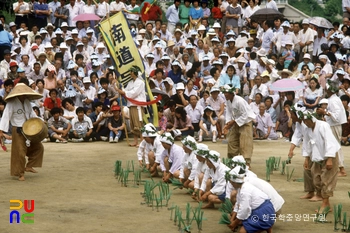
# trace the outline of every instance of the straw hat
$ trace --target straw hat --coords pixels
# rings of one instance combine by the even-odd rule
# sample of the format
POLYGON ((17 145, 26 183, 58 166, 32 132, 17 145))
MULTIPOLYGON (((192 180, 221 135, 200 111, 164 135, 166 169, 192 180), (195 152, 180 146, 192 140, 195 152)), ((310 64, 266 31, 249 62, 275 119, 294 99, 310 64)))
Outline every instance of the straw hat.
POLYGON ((173 40, 169 40, 167 44, 168 47, 176 45, 175 44, 175 42, 173 40))
POLYGON ((278 74, 281 75, 283 74, 281 73, 287 73, 289 77, 290 75, 291 77, 292 73, 291 71, 287 69, 283 69, 282 71, 278 71, 278 74))
POLYGON ((16 97, 25 95, 28 100, 33 100, 42 98, 42 95, 38 93, 37 93, 25 84, 23 83, 18 83, 12 90, 9 95, 5 98, 5 101, 11 100, 9 99, 16 97))

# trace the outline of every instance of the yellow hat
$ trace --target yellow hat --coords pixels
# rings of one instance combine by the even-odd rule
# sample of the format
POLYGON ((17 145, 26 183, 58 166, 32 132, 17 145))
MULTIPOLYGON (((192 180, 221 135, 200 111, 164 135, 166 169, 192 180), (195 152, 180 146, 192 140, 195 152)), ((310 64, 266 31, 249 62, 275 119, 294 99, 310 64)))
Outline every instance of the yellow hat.
POLYGON ((38 99, 42 98, 42 95, 38 93, 37 93, 25 84, 23 83, 18 83, 12 90, 9 95, 5 98, 5 102, 6 101, 12 98, 20 96, 26 96, 27 99, 32 100, 38 99))

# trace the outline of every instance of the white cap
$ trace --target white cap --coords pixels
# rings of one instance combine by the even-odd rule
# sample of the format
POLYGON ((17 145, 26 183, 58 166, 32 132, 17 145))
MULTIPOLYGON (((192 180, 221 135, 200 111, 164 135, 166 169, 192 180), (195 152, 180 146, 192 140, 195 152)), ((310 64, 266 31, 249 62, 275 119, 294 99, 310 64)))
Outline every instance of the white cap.
POLYGON ((86 83, 91 83, 91 81, 90 77, 84 77, 83 80, 84 85, 86 83))
POLYGON ((46 49, 49 48, 53 48, 52 44, 49 42, 46 43, 44 48, 46 49))
POLYGON ((217 22, 215 22, 213 26, 213 28, 221 28, 221 25, 217 22))
POLYGON ((99 42, 96 47, 97 48, 105 48, 105 45, 101 42, 99 42))
POLYGON ((310 23, 308 19, 304 19, 302 22, 302 24, 309 24, 310 23))
POLYGON ((89 33, 94 33, 94 30, 93 29, 89 27, 86 31, 87 35, 89 33))
POLYGON ((79 34, 78 30, 75 28, 71 31, 72 36, 74 34, 79 34))
POLYGON ((77 43, 76 47, 80 46, 84 46, 84 44, 80 41, 78 42, 77 43))
POLYGON ((61 25, 61 27, 68 27, 68 26, 67 22, 62 22, 61 25))
POLYGON ((181 82, 179 83, 177 83, 176 86, 176 90, 185 90, 184 84, 181 82))
POLYGON ((68 48, 65 42, 63 42, 60 44, 60 48, 63 49, 68 49, 68 48))

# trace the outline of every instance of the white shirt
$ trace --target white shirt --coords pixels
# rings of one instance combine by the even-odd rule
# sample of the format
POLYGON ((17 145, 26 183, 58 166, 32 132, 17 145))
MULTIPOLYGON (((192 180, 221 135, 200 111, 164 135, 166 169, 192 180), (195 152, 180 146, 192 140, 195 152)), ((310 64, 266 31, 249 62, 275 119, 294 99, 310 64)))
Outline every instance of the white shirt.
POLYGON ((279 211, 282 207, 285 201, 284 200, 278 193, 271 184, 262 179, 261 179, 257 177, 253 177, 249 176, 251 177, 246 177, 244 180, 244 182, 251 184, 266 194, 270 199, 273 206, 275 210, 275 212, 279 211))
POLYGON ((317 37, 314 39, 313 50, 313 56, 317 56, 322 53, 321 46, 324 42, 326 44, 328 43, 327 39, 323 36, 321 38, 317 37))
POLYGON ((64 7, 66 7, 66 10, 67 8, 69 12, 68 23, 69 27, 74 27, 75 29, 76 25, 76 21, 73 21, 73 17, 74 18, 80 14, 81 13, 80 11, 80 7, 76 5, 75 4, 72 8, 71 4, 68 4, 64 7))
POLYGON ((169 163, 172 163, 171 167, 169 171, 172 175, 173 174, 181 168, 184 156, 185 156, 185 152, 184 152, 183 148, 175 144, 173 144, 170 149, 170 153, 169 154, 168 150, 164 150, 161 156, 160 164, 162 172, 166 171, 166 169, 164 165, 164 161, 165 157, 169 157, 168 158, 169 163))
POLYGON ((197 104, 194 109, 191 104, 190 104, 185 107, 186 114, 190 116, 192 124, 193 123, 199 123, 203 114, 204 110, 203 109, 200 105, 197 104))
POLYGON ((339 126, 347 122, 346 115, 342 102, 339 97, 335 94, 333 94, 328 100, 328 104, 327 108, 328 112, 332 115, 328 116, 326 114, 325 118, 327 123, 331 126, 339 126))
POLYGON ((116 1, 114 1, 110 3, 110 11, 117 11, 119 12, 126 9, 126 7, 124 3, 120 1, 119 3, 116 3, 116 1))
MULTIPOLYGON (((6 132, 10 131, 9 130, 9 124, 11 121, 11 125, 14 126, 18 127, 22 127, 26 120, 37 117, 35 113, 32 108, 32 106, 29 100, 25 99, 23 103, 16 97, 13 98, 9 99, 8 98, 7 103, 5 109, 4 109, 0 124, 0 130, 6 132)), ((12 132, 15 133, 17 132, 12 132)))
POLYGON ((204 161, 204 163, 198 161, 196 170, 196 174, 195 178, 194 187, 195 189, 199 189, 201 184, 199 182, 199 177, 203 172, 204 174, 206 170, 209 169, 204 161))
POLYGON ((256 209, 257 208, 267 200, 269 199, 268 195, 250 183, 243 182, 242 187, 238 190, 237 197, 237 201, 235 205, 234 210, 237 214, 237 218, 241 220, 246 220, 251 214, 252 210, 256 209))
MULTIPOLYGON (((126 17, 127 19, 134 20, 138 20, 139 18, 139 14, 127 14, 126 17)), ((140 6, 136 5, 134 7, 131 5, 129 5, 126 7, 128 11, 130 11, 134 9, 135 8, 139 7, 140 6)))
MULTIPOLYGON (((128 98, 132 98, 132 99, 145 102, 146 100, 145 88, 145 84, 142 78, 136 78, 136 80, 131 80, 127 85, 125 89, 125 94, 128 98)), ((129 101, 128 102, 128 107, 131 106, 135 106, 134 104, 129 101)))
POLYGON ((261 84, 258 88, 256 84, 255 84, 252 89, 251 93, 249 97, 250 100, 253 100, 254 99, 256 94, 258 93, 262 94, 263 98, 267 97, 269 95, 268 88, 265 84, 261 84))
POLYGON ((137 154, 138 160, 142 160, 143 155, 144 156, 146 165, 147 164, 149 164, 149 160, 148 156, 149 152, 153 151, 155 156, 155 161, 156 163, 160 163, 162 152, 163 154, 164 148, 162 145, 162 144, 159 139, 159 136, 156 136, 153 144, 147 143, 144 139, 141 143, 138 149, 137 154))
MULTIPOLYGON (((225 197, 230 199, 231 197, 231 193, 234 189, 235 191, 235 189, 230 182, 227 182, 226 189, 226 195, 225 197)), ((253 172, 247 169, 246 172, 244 179, 245 182, 248 178, 249 177, 257 177, 257 175, 253 172)))
POLYGON ((200 189, 201 190, 204 192, 206 191, 207 180, 210 178, 212 183, 215 183, 214 187, 211 188, 210 192, 214 194, 215 195, 220 195, 224 193, 225 191, 226 184, 225 175, 226 171, 228 171, 230 170, 227 166, 220 162, 216 168, 215 173, 213 169, 208 168, 205 172, 200 189))
MULTIPOLYGON (((90 86, 89 89, 85 89, 85 87, 82 88, 83 92, 84 90, 84 94, 86 97, 87 98, 83 100, 84 103, 86 99, 94 100, 96 93, 96 89, 94 87, 90 86)), ((84 104, 84 105, 89 106, 91 107, 91 103, 88 105, 84 104)))
POLYGON ((204 51, 200 53, 199 52, 198 57, 199 61, 202 62, 203 60, 203 58, 206 54, 208 56, 211 61, 214 57, 214 54, 211 52, 205 53, 204 51))
POLYGON ((339 143, 333 134, 331 129, 328 123, 323 121, 316 120, 314 130, 308 127, 305 131, 303 147, 305 147, 305 150, 303 150, 303 157, 310 157, 311 161, 316 162, 322 161, 330 157, 335 158, 337 153, 341 147, 339 143))
POLYGON ((278 11, 278 8, 276 2, 273 0, 270 1, 266 3, 266 8, 274 9, 274 10, 278 11))
MULTIPOLYGON (((19 12, 27 11, 29 10, 29 6, 27 2, 23 2, 23 3, 19 8, 19 12)), ((14 4, 13 2, 13 10, 15 10, 15 9, 19 4, 19 2, 15 2, 14 4)), ((22 16, 23 18, 24 14, 22 14, 16 13, 15 15, 18 16, 22 16)))
POLYGON ((99 3, 98 6, 97 11, 96 9, 96 14, 101 17, 105 17, 109 12, 110 11, 110 7, 108 3, 104 2, 103 3, 99 3))
MULTIPOLYGON (((291 143, 298 147, 300 146, 303 141, 303 138, 306 131, 307 127, 303 122, 301 124, 298 122, 295 123, 295 128, 291 141, 291 143)), ((304 150, 305 148, 303 147, 302 149, 304 150)))
POLYGON ((94 14, 96 13, 96 7, 93 3, 92 5, 88 6, 90 5, 84 5, 82 8, 82 13, 87 14, 87 13, 94 14))
POLYGON ((232 102, 229 100, 226 101, 226 107, 227 105, 226 112, 226 116, 225 118, 226 122, 233 120, 237 123, 239 127, 243 126, 243 125, 248 123, 255 119, 256 117, 253 111, 246 101, 241 97, 236 95, 235 95, 232 102))
POLYGON ((191 154, 189 154, 185 153, 183 160, 182 165, 180 169, 180 174, 179 178, 182 179, 185 177, 184 174, 184 170, 185 168, 191 171, 189 176, 188 179, 189 180, 191 181, 195 179, 196 175, 198 161, 193 151, 191 154))

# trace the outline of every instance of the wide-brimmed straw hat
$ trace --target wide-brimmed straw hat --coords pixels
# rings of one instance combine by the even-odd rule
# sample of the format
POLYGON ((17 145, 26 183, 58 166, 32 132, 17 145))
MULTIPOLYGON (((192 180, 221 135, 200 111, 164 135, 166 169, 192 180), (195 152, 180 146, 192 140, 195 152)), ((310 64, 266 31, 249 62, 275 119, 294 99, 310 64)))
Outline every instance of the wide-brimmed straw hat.
POLYGON ((18 83, 12 90, 9 95, 5 98, 5 101, 7 101, 11 99, 12 98, 25 95, 27 99, 32 100, 38 99, 42 98, 42 95, 36 92, 26 85, 27 84, 22 83, 18 83))

